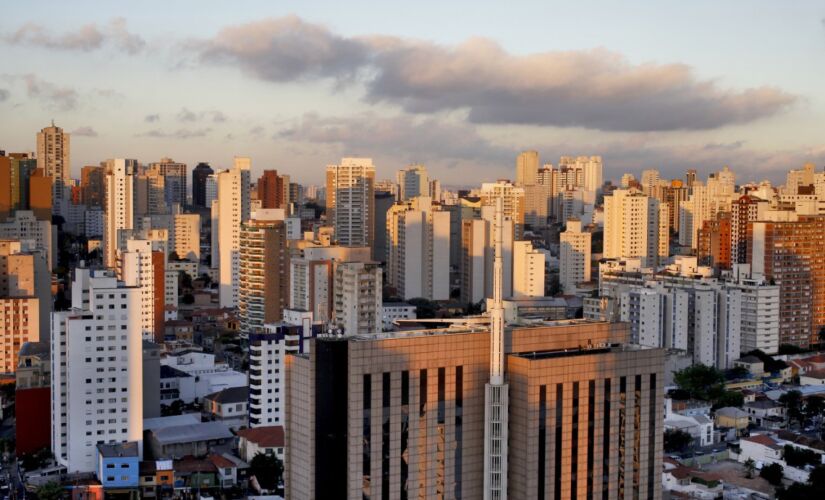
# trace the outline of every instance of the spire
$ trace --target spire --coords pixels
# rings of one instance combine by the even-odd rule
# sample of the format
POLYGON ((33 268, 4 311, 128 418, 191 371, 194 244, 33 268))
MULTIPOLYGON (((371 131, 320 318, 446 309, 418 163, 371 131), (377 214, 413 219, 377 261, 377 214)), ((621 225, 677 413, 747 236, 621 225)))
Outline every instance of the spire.
POLYGON ((496 197, 495 228, 494 280, 493 293, 493 299, 490 312, 491 326, 491 357, 490 382, 497 385, 503 383, 504 365, 504 343, 503 292, 503 201, 501 197, 496 197))

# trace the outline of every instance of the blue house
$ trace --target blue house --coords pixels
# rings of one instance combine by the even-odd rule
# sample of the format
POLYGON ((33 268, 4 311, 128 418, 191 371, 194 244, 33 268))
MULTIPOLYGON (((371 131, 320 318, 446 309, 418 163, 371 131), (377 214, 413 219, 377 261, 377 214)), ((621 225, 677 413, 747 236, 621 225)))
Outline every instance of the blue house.
POLYGON ((97 475, 99 480, 105 489, 124 489, 137 488, 139 484, 139 465, 140 459, 137 441, 117 444, 97 444, 98 456, 97 475))

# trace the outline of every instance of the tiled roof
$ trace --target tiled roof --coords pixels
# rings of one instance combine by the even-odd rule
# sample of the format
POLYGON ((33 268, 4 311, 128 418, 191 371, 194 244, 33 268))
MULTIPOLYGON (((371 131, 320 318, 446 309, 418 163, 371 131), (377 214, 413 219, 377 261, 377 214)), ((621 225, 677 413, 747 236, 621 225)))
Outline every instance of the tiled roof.
POLYGON ((769 436, 765 435, 753 435, 748 437, 744 437, 741 439, 752 442, 776 449, 780 447, 775 440, 769 436))
POLYGON ((264 426, 245 429, 242 429, 237 432, 238 436, 256 444, 260 447, 267 448, 280 447, 284 447, 284 428, 281 426, 264 426))

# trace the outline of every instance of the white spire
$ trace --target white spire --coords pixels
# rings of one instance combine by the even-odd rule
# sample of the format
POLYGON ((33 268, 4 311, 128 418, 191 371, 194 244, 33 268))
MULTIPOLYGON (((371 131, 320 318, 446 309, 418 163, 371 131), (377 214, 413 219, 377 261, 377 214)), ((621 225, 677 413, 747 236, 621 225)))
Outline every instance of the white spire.
POLYGON ((491 355, 490 382, 497 385, 503 383, 504 365, 504 319, 502 298, 503 292, 503 218, 503 199, 499 196, 496 200, 495 225, 495 243, 493 301, 490 309, 491 330, 491 355))

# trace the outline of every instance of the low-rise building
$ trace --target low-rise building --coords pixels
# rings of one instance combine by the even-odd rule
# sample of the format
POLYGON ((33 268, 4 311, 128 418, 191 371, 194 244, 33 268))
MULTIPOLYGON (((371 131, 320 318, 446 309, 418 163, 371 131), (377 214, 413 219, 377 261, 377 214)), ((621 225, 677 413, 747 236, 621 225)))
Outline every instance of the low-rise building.
POLYGON ((214 421, 221 421, 233 430, 246 425, 248 416, 249 387, 233 387, 208 395, 203 398, 203 414, 205 420, 214 421))
POLYGON ((390 331, 395 329, 394 321, 400 319, 417 319, 416 306, 403 302, 384 302, 382 306, 382 326, 384 331, 390 331))
POLYGON ((137 442, 127 442, 126 443, 108 444, 102 443, 97 445, 98 460, 97 473, 98 478, 105 490, 120 490, 138 488, 139 484, 139 468, 140 456, 137 442))
POLYGON ((717 409, 714 415, 715 423, 716 427, 721 428, 728 428, 735 429, 737 432, 747 428, 749 424, 749 414, 745 411, 739 408, 733 407, 726 407, 717 409))
POLYGON ((751 423, 757 426, 772 429, 784 428, 785 424, 785 409, 783 405, 775 401, 768 399, 760 399, 753 402, 744 404, 744 410, 748 413, 751 423))
POLYGON ((260 454, 273 455, 283 462, 285 441, 284 428, 281 426, 265 426, 239 430, 237 433, 239 440, 238 444, 239 454, 242 459, 247 462, 251 462, 255 455, 260 454))
POLYGON ((156 459, 161 458, 174 459, 189 456, 206 456, 214 447, 224 445, 233 439, 233 435, 227 426, 220 422, 205 422, 201 423, 166 427, 149 431, 149 444, 153 455, 156 459))

